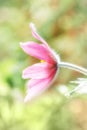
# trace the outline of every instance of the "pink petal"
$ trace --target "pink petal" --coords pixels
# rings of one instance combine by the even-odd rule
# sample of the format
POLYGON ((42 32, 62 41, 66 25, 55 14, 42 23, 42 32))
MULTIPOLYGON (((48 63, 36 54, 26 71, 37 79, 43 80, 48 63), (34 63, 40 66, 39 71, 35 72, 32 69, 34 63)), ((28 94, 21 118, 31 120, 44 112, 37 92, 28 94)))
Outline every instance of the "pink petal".
MULTIPOLYGON (((31 79, 30 82, 30 89, 28 89, 28 93, 26 97, 25 98, 25 102, 26 102, 39 95, 43 92, 49 87, 52 82, 54 78, 54 75, 51 75, 49 78, 45 79, 38 80, 34 79, 31 79), (31 87, 31 85, 32 85, 32 86, 31 87)), ((55 73, 54 72, 54 74, 55 74, 55 73)), ((29 85, 29 84, 28 83, 28 85, 29 85)))
POLYGON ((24 51, 28 54, 37 58, 41 60, 44 60, 50 63, 54 63, 54 61, 53 56, 47 48, 41 44, 40 44, 33 42, 28 42, 24 44, 22 43, 20 43, 21 46, 24 51))
POLYGON ((46 41, 37 33, 35 26, 33 23, 30 23, 30 27, 32 31, 32 35, 38 40, 43 43, 42 46, 46 47, 49 51, 50 52, 54 55, 51 50, 51 49, 48 45, 46 41))
POLYGON ((27 89, 29 89, 36 86, 36 83, 37 85, 39 81, 46 79, 54 78, 56 74, 58 71, 56 70, 52 70, 48 78, 40 79, 32 79, 27 82, 27 89))
POLYGON ((38 34, 35 27, 33 23, 30 23, 30 27, 32 31, 32 34, 36 39, 45 44, 48 46, 46 41, 38 34))
POLYGON ((33 23, 30 23, 30 27, 32 31, 32 35, 38 40, 43 43, 42 46, 47 47, 45 48, 49 50, 48 51, 52 53, 51 49, 48 45, 46 41, 37 33, 35 26, 33 23))
POLYGON ((23 71, 23 76, 21 77, 25 78, 29 78, 38 79, 48 78, 52 72, 52 71, 56 69, 56 66, 54 66, 51 64, 44 62, 45 63, 41 63, 35 64, 27 68, 23 71))

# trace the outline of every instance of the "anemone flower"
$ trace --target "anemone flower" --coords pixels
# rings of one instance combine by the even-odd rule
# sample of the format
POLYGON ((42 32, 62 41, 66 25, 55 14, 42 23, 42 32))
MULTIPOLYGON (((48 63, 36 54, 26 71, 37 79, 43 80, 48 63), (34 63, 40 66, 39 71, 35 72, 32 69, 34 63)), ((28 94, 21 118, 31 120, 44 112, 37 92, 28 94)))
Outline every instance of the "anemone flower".
POLYGON ((75 70, 86 75, 87 75, 87 69, 85 69, 83 68, 70 63, 65 62, 61 62, 59 56, 50 48, 45 40, 38 34, 34 25, 34 24, 31 23, 30 26, 32 33, 33 37, 37 39, 40 43, 38 43, 31 41, 24 43, 20 43, 21 47, 24 51, 26 53, 29 55, 30 55, 40 60, 40 62, 26 68, 23 72, 22 77, 25 79, 30 79, 27 85, 27 96, 25 97, 25 101, 31 100, 33 98, 37 96, 47 89, 48 89, 51 84, 52 84, 58 73, 60 67, 62 67, 75 70))
POLYGON ((31 42, 21 43, 21 46, 24 51, 25 52, 30 55, 40 60, 40 63, 35 64, 31 66, 30 66, 23 71, 23 73, 22 77, 25 79, 30 78, 29 82, 28 83, 28 87, 27 91, 28 93, 26 97, 25 96, 25 101, 29 100, 34 97, 35 97, 40 94, 50 86, 56 77, 57 74, 59 69, 58 65, 59 57, 60 56, 56 56, 55 52, 49 47, 45 40, 41 37, 40 36, 36 31, 35 26, 34 28, 34 23, 33 25, 31 22, 30 27, 32 31, 32 34, 35 38, 41 42, 41 44, 35 42, 29 41, 31 42))

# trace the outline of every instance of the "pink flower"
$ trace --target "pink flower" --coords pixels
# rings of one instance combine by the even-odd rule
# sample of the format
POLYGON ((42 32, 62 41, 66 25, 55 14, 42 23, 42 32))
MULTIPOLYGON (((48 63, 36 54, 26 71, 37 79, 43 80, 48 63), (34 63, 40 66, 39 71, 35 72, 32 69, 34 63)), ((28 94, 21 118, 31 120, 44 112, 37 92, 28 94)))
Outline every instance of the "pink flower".
POLYGON ((59 58, 60 57, 56 56, 55 52, 50 48, 45 40, 41 37, 40 36, 36 31, 35 26, 34 28, 34 23, 33 25, 31 22, 30 27, 32 31, 32 34, 35 38, 41 42, 41 44, 35 43, 37 42, 29 41, 31 42, 22 43, 20 44, 22 49, 28 54, 36 58, 42 60, 40 61, 44 61, 39 63, 38 63, 28 67, 23 71, 23 73, 22 77, 25 79, 30 78, 29 83, 28 81, 27 96, 25 97, 25 101, 27 101, 35 97, 40 94, 44 91, 51 85, 55 78, 57 73, 58 73, 59 68, 58 64, 59 58))

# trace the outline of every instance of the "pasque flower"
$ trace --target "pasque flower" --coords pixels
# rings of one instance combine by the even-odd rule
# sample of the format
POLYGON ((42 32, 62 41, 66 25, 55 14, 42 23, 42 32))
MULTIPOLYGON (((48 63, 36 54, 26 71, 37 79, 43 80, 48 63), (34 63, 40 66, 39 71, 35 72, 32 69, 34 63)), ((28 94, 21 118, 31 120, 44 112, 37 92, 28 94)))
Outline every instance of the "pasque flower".
POLYGON ((40 43, 35 42, 31 41, 24 43, 20 43, 21 47, 24 51, 26 53, 40 60, 40 62, 26 68, 23 72, 22 77, 25 79, 29 79, 30 77, 30 79, 27 85, 27 96, 25 97, 25 101, 31 100, 33 98, 40 94, 44 91, 52 84, 58 73, 59 68, 62 67, 70 69, 72 69, 79 72, 85 74, 83 75, 87 75, 87 69, 83 68, 73 64, 65 62, 61 62, 59 56, 49 47, 47 43, 37 32, 35 26, 34 28, 34 24, 31 23, 30 26, 32 33, 33 37, 37 39, 40 43))
POLYGON ((25 101, 29 100, 34 97, 38 95, 48 88, 53 81, 55 79, 59 69, 58 63, 59 59, 59 56, 56 56, 55 52, 50 48, 45 40, 37 33, 35 27, 34 28, 34 24, 31 23, 30 25, 31 31, 32 29, 32 34, 37 40, 41 42, 40 44, 32 41, 24 43, 20 43, 21 46, 24 51, 25 52, 30 55, 40 60, 40 63, 35 64, 31 66, 30 66, 23 71, 23 73, 22 77, 25 79, 30 78, 29 83, 28 81, 27 96, 25 97, 25 101))

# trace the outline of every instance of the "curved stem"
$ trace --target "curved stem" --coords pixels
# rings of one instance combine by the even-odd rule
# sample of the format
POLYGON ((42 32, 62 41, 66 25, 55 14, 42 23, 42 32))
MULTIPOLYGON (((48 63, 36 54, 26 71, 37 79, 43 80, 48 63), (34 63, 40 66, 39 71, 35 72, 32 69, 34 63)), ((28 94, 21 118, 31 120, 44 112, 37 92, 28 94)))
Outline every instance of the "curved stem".
POLYGON ((82 67, 80 67, 76 65, 70 63, 64 62, 60 62, 59 65, 59 67, 63 67, 66 68, 77 71, 85 75, 87 75, 87 69, 86 69, 82 67))

